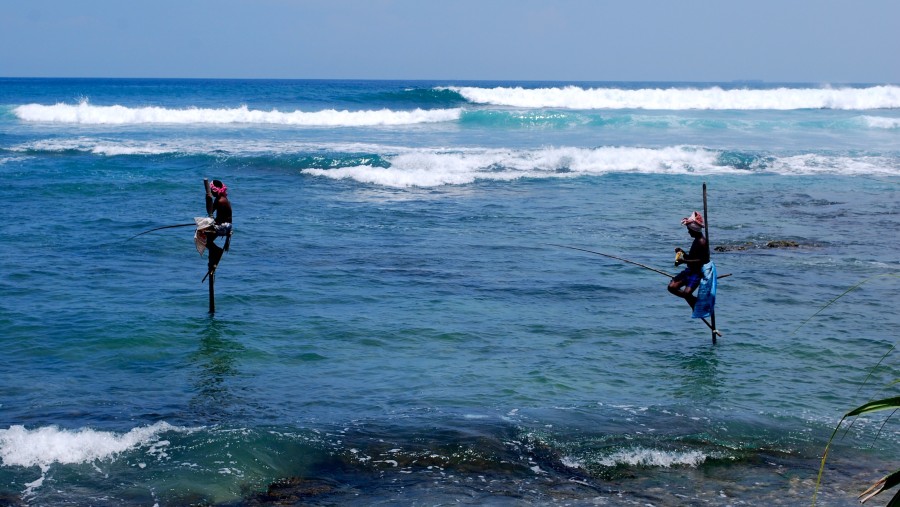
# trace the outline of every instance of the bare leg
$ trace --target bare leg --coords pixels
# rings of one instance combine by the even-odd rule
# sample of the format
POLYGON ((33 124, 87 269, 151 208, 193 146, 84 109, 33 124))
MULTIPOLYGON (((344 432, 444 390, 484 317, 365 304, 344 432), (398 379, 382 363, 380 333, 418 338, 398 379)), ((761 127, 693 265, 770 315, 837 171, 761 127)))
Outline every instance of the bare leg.
POLYGON ((211 241, 207 241, 207 247, 209 250, 209 256, 208 267, 210 272, 214 272, 223 254, 223 250, 211 241))
POLYGON ((683 299, 685 299, 692 309, 695 306, 697 299, 693 294, 696 287, 692 288, 686 287, 682 281, 672 280, 668 286, 668 291, 674 295, 683 299))

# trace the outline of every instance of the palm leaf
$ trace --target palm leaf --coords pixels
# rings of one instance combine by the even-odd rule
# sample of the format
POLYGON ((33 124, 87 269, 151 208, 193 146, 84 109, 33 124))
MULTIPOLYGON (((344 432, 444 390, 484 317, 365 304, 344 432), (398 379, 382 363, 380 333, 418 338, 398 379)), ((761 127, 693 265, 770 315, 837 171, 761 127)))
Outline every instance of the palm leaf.
POLYGON ((842 420, 850 417, 864 414, 884 410, 900 408, 900 396, 898 396, 869 402, 852 410, 843 416, 842 420))
MULTIPOLYGON (((859 496, 860 503, 864 503, 870 499, 884 491, 892 488, 900 484, 900 469, 882 478, 861 494, 859 496)), ((889 505, 893 504, 900 494, 900 492, 897 492, 889 505)))
MULTIPOLYGON (((847 418, 873 412, 884 410, 900 408, 900 396, 898 396, 869 402, 846 413, 840 420, 835 428, 826 445, 820 464, 820 468, 818 473, 812 501, 812 505, 815 505, 817 496, 831 444, 840 428, 847 418)), ((881 488, 875 493, 866 498, 873 496, 885 488, 881 488)), ((900 507, 900 502, 897 506, 900 507)), ((900 473, 900 471, 894 473, 900 473)), ((892 477, 893 475, 887 477, 892 477)))
POLYGON ((898 491, 892 498, 886 507, 900 507, 900 491, 898 491))

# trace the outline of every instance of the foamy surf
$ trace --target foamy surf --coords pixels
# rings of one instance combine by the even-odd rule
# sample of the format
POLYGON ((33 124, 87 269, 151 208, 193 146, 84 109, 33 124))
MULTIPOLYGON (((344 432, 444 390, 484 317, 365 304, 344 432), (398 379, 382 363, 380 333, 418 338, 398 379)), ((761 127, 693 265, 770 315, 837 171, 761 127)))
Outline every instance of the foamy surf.
POLYGON ((861 118, 864 123, 864 125, 870 128, 881 129, 900 129, 900 118, 896 118, 875 116, 864 116, 861 118))
POLYGON ((769 173, 789 175, 863 175, 890 176, 900 174, 900 169, 892 160, 879 156, 858 157, 806 154, 778 157, 726 152, 690 146, 674 146, 659 148, 613 147, 587 148, 562 147, 533 150, 491 150, 437 151, 423 150, 382 157, 389 163, 388 167, 365 165, 335 168, 306 168, 301 171, 306 174, 337 179, 349 179, 368 184, 398 188, 472 184, 479 181, 511 181, 530 178, 558 179, 621 173, 679 175, 743 174, 769 173))
POLYGON ((6 429, 0 429, 0 464, 5 467, 37 467, 41 469, 41 477, 27 485, 23 494, 27 497, 43 484, 44 478, 51 465, 58 464, 67 465, 87 463, 113 459, 118 455, 129 450, 147 445, 154 445, 154 452, 160 453, 169 442, 160 441, 160 434, 171 431, 191 431, 184 428, 176 427, 164 422, 159 422, 150 426, 138 427, 124 433, 101 431, 86 428, 74 430, 62 429, 56 426, 47 426, 30 430, 20 425, 14 425, 6 429))
POLYGON ((587 175, 599 175, 614 172, 685 173, 708 171, 728 172, 729 169, 716 166, 717 155, 715 151, 685 147, 672 147, 659 149, 612 147, 590 149, 565 147, 534 150, 476 150, 448 152, 422 150, 389 157, 390 167, 355 166, 335 169, 312 168, 302 171, 307 174, 338 179, 352 179, 360 182, 392 187, 428 187, 469 184, 480 180, 508 181, 526 178, 568 178, 587 175))
POLYGON ((653 88, 633 89, 611 88, 586 88, 575 86, 540 88, 506 87, 483 88, 479 87, 445 87, 450 90, 455 91, 471 103, 527 108, 594 109, 703 110, 785 110, 808 109, 865 110, 900 108, 900 86, 886 85, 863 88, 820 88, 726 89, 717 86, 702 88, 653 88))
POLYGON ((621 450, 604 457, 597 462, 606 467, 626 466, 634 466, 660 468, 669 468, 679 466, 697 467, 705 462, 708 456, 699 451, 670 451, 639 447, 621 450))
POLYGON ((754 152, 740 152, 685 145, 652 148, 613 146, 591 148, 575 147, 546 147, 534 149, 498 149, 471 147, 448 149, 429 147, 412 147, 359 143, 329 143, 313 144, 301 141, 280 142, 234 139, 225 140, 182 138, 160 142, 82 137, 67 139, 47 139, 10 147, 12 152, 37 153, 80 152, 106 156, 152 156, 161 155, 241 158, 246 156, 255 163, 270 163, 290 166, 307 175, 395 188, 431 187, 471 184, 480 181, 509 182, 522 179, 560 179, 621 173, 676 175, 756 174, 766 173, 796 176, 817 175, 862 176, 900 176, 897 160, 885 155, 800 153, 779 155, 754 152))
POLYGON ((30 122, 113 125, 152 124, 261 124, 273 125, 339 127, 390 126, 453 121, 459 119, 461 109, 447 109, 398 111, 390 109, 354 111, 330 109, 312 112, 298 111, 283 112, 276 110, 266 111, 250 109, 246 106, 216 109, 194 107, 181 109, 154 107, 99 106, 83 101, 76 105, 60 103, 54 105, 28 104, 15 107, 12 113, 21 120, 30 122))

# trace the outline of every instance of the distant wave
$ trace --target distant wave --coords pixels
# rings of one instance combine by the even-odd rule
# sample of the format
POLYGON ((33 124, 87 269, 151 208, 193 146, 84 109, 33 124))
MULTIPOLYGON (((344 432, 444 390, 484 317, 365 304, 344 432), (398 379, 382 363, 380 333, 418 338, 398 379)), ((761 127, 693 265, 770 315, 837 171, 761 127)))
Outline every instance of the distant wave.
POLYGON ((723 89, 719 87, 697 88, 658 88, 654 89, 586 88, 574 86, 530 89, 519 87, 499 87, 491 88, 469 87, 445 87, 456 92, 472 103, 527 108, 597 109, 704 110, 781 110, 814 109, 865 110, 900 108, 900 86, 887 85, 862 88, 826 88, 723 89))
POLYGON ((454 108, 463 105, 467 102, 460 94, 452 90, 445 88, 409 88, 398 91, 390 91, 374 93, 364 97, 364 103, 384 103, 393 105, 398 104, 404 105, 409 104, 428 109, 433 108, 454 108))
POLYGON ((669 129, 764 131, 775 129, 789 129, 797 131, 895 129, 900 127, 900 118, 865 115, 837 118, 779 117, 751 118, 739 115, 710 117, 709 113, 699 112, 695 113, 657 112, 636 113, 620 110, 612 111, 551 109, 485 109, 464 109, 459 120, 462 125, 507 128, 556 129, 575 128, 602 129, 647 129, 654 131, 669 129))
POLYGON ((394 125, 405 125, 453 121, 459 118, 461 109, 446 109, 398 111, 388 109, 359 111, 337 110, 325 110, 313 112, 295 111, 290 112, 251 110, 245 106, 221 109, 197 108, 176 109, 156 107, 97 106, 84 101, 76 105, 60 103, 53 105, 29 104, 16 107, 12 111, 18 119, 31 122, 126 125, 134 124, 261 124, 339 127, 394 125))

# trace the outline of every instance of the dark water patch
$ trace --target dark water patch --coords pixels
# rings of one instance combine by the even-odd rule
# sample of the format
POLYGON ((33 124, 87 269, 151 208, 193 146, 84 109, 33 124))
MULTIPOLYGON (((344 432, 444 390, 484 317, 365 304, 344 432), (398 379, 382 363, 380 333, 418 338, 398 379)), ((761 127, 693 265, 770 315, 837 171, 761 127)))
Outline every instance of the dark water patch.
POLYGON ((827 207, 845 204, 845 203, 817 197, 807 194, 798 193, 780 201, 779 205, 786 208, 818 208, 827 207))
POLYGON ((393 109, 419 108, 424 109, 438 109, 458 107, 468 103, 458 92, 448 89, 413 87, 407 87, 402 89, 374 92, 360 95, 358 99, 361 103, 375 107, 379 105, 393 109))
MULTIPOLYGON (((286 505, 307 505, 318 500, 324 500, 328 497, 332 496, 341 489, 341 484, 333 480, 313 479, 298 477, 290 477, 278 480, 268 486, 266 492, 250 496, 242 504, 247 506, 286 505)), ((344 495, 351 491, 343 491, 344 495)))
POLYGON ((820 248, 824 245, 820 243, 790 239, 773 239, 775 240, 737 242, 721 244, 714 247, 715 252, 731 252, 778 249, 803 249, 820 248))
MULTIPOLYGON (((271 482, 262 493, 247 494, 241 502, 223 505, 361 505, 374 503, 409 504, 462 501, 493 504, 536 505, 562 501, 586 504, 638 505, 650 499, 655 505, 680 505, 697 502, 714 505, 729 505, 736 501, 767 503, 775 498, 793 505, 811 497, 818 461, 814 449, 796 448, 773 427, 770 442, 758 441, 760 431, 749 442, 740 427, 732 427, 726 442, 719 441, 730 431, 706 419, 696 422, 697 434, 684 427, 687 417, 671 414, 673 420, 686 419, 676 426, 655 426, 666 430, 656 435, 641 423, 647 422, 639 410, 630 419, 632 428, 623 434, 587 430, 568 433, 547 427, 516 425, 487 420, 452 423, 446 420, 429 430, 367 423, 325 433, 321 447, 302 475, 281 477, 271 482)), ((821 494, 843 506, 842 489, 864 468, 837 458, 821 494)))

